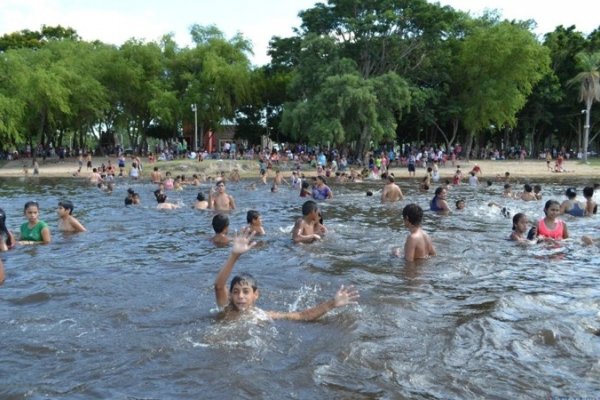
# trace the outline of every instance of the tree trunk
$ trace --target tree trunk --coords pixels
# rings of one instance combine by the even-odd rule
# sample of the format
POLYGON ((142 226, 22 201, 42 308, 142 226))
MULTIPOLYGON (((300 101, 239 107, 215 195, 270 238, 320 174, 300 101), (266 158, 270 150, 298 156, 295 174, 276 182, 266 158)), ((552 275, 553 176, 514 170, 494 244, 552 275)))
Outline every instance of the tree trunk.
POLYGON ((466 154, 466 162, 469 162, 470 158, 470 154, 472 146, 472 144, 474 136, 474 133, 471 129, 468 133, 465 144, 466 154))

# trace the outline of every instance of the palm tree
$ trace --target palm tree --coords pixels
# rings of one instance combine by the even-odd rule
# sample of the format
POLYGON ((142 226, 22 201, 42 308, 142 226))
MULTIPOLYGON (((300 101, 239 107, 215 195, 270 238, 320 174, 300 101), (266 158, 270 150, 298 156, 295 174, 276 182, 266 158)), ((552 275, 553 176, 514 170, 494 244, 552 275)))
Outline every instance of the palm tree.
POLYGON ((600 52, 590 53, 581 52, 576 55, 577 64, 583 70, 573 78, 569 83, 573 84, 575 83, 580 84, 580 88, 579 101, 584 102, 586 107, 584 111, 586 118, 584 128, 583 153, 583 162, 587 163, 587 159, 590 124, 590 113, 592 105, 594 101, 600 101, 600 52))

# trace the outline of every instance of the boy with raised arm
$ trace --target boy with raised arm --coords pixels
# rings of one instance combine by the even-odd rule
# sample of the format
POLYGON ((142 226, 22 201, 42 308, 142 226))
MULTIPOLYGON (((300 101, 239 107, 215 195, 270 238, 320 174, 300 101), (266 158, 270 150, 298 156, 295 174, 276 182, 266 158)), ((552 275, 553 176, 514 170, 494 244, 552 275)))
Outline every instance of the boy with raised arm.
MULTIPOLYGON (((241 274, 233 277, 228 291, 226 284, 235 264, 241 255, 255 246, 250 240, 253 234, 235 237, 232 250, 227 260, 217 275, 214 285, 217 305, 222 308, 225 319, 233 319, 239 317, 244 313, 254 311, 256 302, 260 295, 257 282, 250 274, 241 274)), ((316 306, 299 312, 288 312, 266 311, 267 315, 272 319, 280 319, 310 321, 317 319, 332 309, 350 304, 357 304, 358 294, 352 287, 346 288, 342 284, 335 297, 316 306)))

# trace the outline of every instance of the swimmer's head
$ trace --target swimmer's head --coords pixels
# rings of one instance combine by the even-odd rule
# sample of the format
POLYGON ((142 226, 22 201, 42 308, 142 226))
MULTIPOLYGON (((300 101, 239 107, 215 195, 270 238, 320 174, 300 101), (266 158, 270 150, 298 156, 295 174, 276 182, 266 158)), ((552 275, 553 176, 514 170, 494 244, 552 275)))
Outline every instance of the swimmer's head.
POLYGON ((558 201, 554 200, 549 200, 545 203, 544 212, 547 216, 548 215, 548 211, 551 207, 555 206, 560 208, 560 204, 558 201))
POLYGON ((541 185, 537 184, 533 186, 533 189, 534 193, 538 194, 540 193, 542 189, 541 185))
POLYGON ((0 232, 2 232, 6 231, 6 224, 5 226, 6 220, 6 215, 3 209, 0 209, 0 232), (3 228, 5 229, 2 229, 3 228))
POLYGON ((303 216, 307 216, 312 213, 316 211, 318 211, 318 206, 316 202, 312 200, 308 200, 303 204, 302 208, 302 212, 303 216))
POLYGON ((403 219, 408 222, 412 225, 416 226, 420 226, 423 218, 423 212, 422 208, 418 205, 413 203, 408 205, 403 208, 402 213, 403 219))
POLYGON ((205 196, 204 197, 203 193, 199 192, 197 196, 197 201, 206 201, 205 196))
POLYGON ((257 280, 250 274, 244 273, 239 275, 234 276, 230 284, 229 296, 230 304, 236 311, 246 311, 252 308, 258 299, 260 294, 258 288, 257 280))
POLYGON ((24 208, 24 212, 27 212, 28 209, 32 207, 33 207, 39 210, 39 204, 35 201, 29 201, 25 203, 24 208))
POLYGON ((491 180, 487 180, 487 186, 490 187, 494 184, 493 183, 491 180))
POLYGON ((460 199, 456 201, 455 205, 457 210, 461 210, 465 208, 466 204, 464 199, 460 199))
POLYGON ((567 188, 565 193, 568 199, 575 199, 577 195, 576 189, 573 187, 567 188))
POLYGON ((527 216, 523 213, 518 213, 513 216, 512 223, 513 223, 512 228, 513 231, 517 230, 518 226, 521 221, 524 226, 527 222, 527 216))
POLYGON ((585 198, 589 198, 593 197, 594 193, 594 189, 592 186, 588 186, 583 188, 583 194, 585 198))
POLYGON ((220 214, 218 214, 213 217, 212 224, 214 230, 216 234, 225 233, 229 225, 229 219, 226 215, 220 214))
POLYGON ((531 185, 529 184, 525 184, 524 187, 524 192, 525 192, 529 193, 533 191, 533 189, 531 185))
POLYGON ((58 202, 58 206, 63 208, 66 210, 68 210, 68 214, 71 215, 74 208, 74 206, 72 202, 68 200, 63 200, 58 202))
POLYGON ((249 210, 247 213, 247 223, 251 224, 254 221, 260 218, 260 214, 258 211, 254 210, 249 210))
POLYGON ((371 191, 367 191, 366 194, 366 196, 373 196, 373 192, 371 191))
POLYGON ((507 182, 504 186, 505 191, 506 190, 509 190, 511 187, 512 186, 508 183, 507 182))

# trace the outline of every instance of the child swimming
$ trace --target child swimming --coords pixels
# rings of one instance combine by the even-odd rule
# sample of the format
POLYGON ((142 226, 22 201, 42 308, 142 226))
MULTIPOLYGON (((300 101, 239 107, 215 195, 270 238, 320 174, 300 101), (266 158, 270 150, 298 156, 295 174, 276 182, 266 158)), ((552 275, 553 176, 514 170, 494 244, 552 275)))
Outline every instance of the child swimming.
MULTIPOLYGON (((436 255, 436 251, 430 237, 421 227, 423 216, 423 210, 416 204, 410 204, 405 206, 402 212, 404 226, 408 228, 409 233, 404 246, 404 260, 411 262, 417 259, 421 259, 436 255)), ((400 249, 398 248, 394 250, 394 255, 400 256, 400 249)))
POLYGON ((229 244, 230 239, 227 235, 229 226, 229 219, 226 215, 218 214, 213 217, 212 224, 215 234, 210 240, 214 244, 219 247, 223 247, 229 244))
POLYGON ((245 228, 245 232, 252 233, 255 235, 259 235, 261 236, 266 234, 265 230, 262 224, 261 216, 259 212, 255 210, 249 210, 247 213, 247 220, 248 226, 245 228))
POLYGON ((537 236, 546 239, 551 239, 558 240, 565 239, 569 237, 567 226, 563 221, 557 218, 560 213, 560 204, 554 200, 548 200, 545 205, 544 212, 546 216, 537 221, 537 236))
POLYGON ((527 234, 529 223, 527 216, 523 213, 518 213, 513 216, 512 224, 513 223, 512 227, 512 231, 509 237, 510 240, 515 241, 527 241, 528 239, 527 234))
POLYGON ((67 200, 63 200, 58 203, 57 214, 59 218, 58 223, 58 230, 65 232, 85 232, 86 228, 74 217, 73 218, 72 213, 74 206, 72 202, 67 200))
MULTIPOLYGON (((250 242, 252 234, 241 236, 234 238, 231 254, 219 272, 214 283, 216 303, 222 310, 222 316, 226 319, 235 319, 246 313, 256 310, 255 304, 260 295, 257 281, 251 274, 241 274, 233 277, 228 291, 226 284, 235 264, 241 256, 256 245, 250 242)), ((288 312, 266 311, 267 316, 274 320, 279 319, 302 321, 310 321, 318 319, 332 309, 352 304, 356 304, 359 297, 358 291, 354 290, 352 286, 346 288, 342 285, 333 298, 314 307, 302 311, 288 312)))
POLYGON ((51 241, 51 233, 46 222, 39 219, 39 204, 34 201, 30 201, 24 204, 24 214, 28 221, 22 224, 20 230, 20 239, 19 244, 38 244, 36 243, 49 244, 51 241))
POLYGON ((0 209, 0 252, 5 252, 12 248, 16 245, 16 241, 12 232, 7 229, 6 224, 6 215, 4 210, 0 209))

